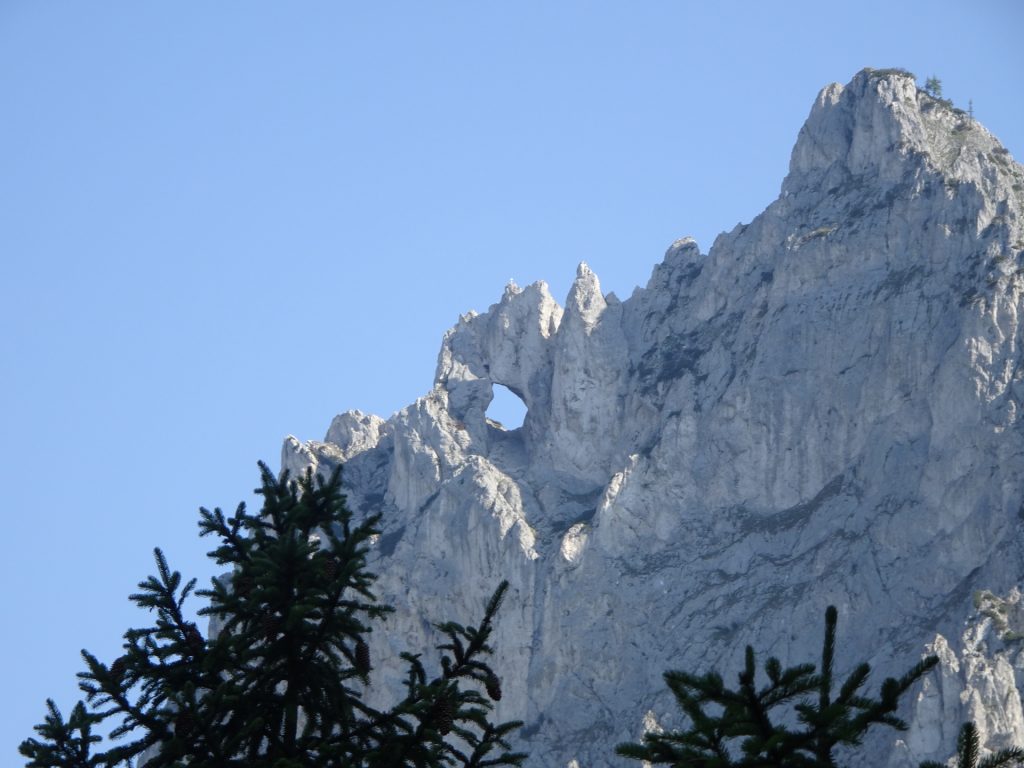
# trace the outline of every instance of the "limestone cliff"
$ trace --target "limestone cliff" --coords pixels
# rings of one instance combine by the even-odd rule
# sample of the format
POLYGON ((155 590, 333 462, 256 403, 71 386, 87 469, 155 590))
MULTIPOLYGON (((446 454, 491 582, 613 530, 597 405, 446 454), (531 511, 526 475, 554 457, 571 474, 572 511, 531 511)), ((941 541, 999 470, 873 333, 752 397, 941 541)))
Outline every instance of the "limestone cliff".
POLYGON ((1024 432, 1019 422, 1024 389, 1019 314, 1024 290, 1024 171, 978 122, 919 90, 910 75, 864 70, 847 85, 824 88, 800 132, 779 198, 752 222, 720 236, 705 256, 689 238, 674 243, 643 288, 624 301, 602 293, 596 274, 582 264, 563 309, 542 282, 520 289, 512 284, 485 314, 464 316, 442 341, 433 390, 388 420, 351 411, 335 418, 324 442, 285 441, 283 465, 293 470, 344 463, 352 506, 386 513, 375 564, 383 597, 404 608, 390 620, 381 655, 431 644, 431 619, 473 620, 500 578, 513 584, 499 623, 497 667, 507 683, 499 715, 527 721, 521 738, 534 766, 614 765, 613 746, 678 717, 660 678, 666 668, 734 670, 746 643, 789 662, 817 657, 825 605, 839 607, 841 662, 870 661, 880 676, 905 670, 931 646, 945 663, 908 705, 911 732, 885 734, 869 745, 872 765, 948 758, 962 717, 978 717, 989 746, 1024 741, 1020 696, 1024 661, 1014 630, 998 630, 971 600, 1019 612, 1024 514, 1024 432), (523 427, 507 431, 485 417, 497 383, 520 396, 528 408, 523 427))

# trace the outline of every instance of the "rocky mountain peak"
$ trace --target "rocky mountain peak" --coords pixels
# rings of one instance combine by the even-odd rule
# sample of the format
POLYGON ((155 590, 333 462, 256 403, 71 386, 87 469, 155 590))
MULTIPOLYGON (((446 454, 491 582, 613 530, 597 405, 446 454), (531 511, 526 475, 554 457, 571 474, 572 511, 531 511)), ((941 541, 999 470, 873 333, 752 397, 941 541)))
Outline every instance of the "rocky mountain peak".
POLYGON ((282 464, 294 470, 344 465, 349 500, 357 510, 385 513, 377 555, 381 595, 402 606, 373 655, 381 660, 434 643, 430 619, 470 620, 501 578, 513 585, 499 624, 497 667, 508 682, 498 716, 525 720, 521 743, 537 766, 608 766, 614 745, 678 716, 660 677, 665 668, 735 670, 747 643, 790 663, 815 658, 824 606, 838 606, 844 663, 869 660, 881 676, 906 670, 928 647, 944 649, 942 675, 928 683, 909 712, 913 728, 903 741, 888 733, 869 744, 864 764, 901 767, 950 756, 959 720, 983 711, 969 702, 1003 701, 981 730, 993 748, 1023 732, 1024 657, 1015 631, 993 637, 971 599, 976 592, 994 596, 980 605, 1017 606, 1024 555, 1024 359, 1020 322, 1024 290, 1024 171, 972 117, 918 89, 904 72, 863 70, 848 85, 824 88, 799 135, 780 197, 751 222, 720 236, 706 255, 687 237, 672 244, 646 285, 624 302, 602 294, 597 275, 581 263, 563 311, 543 283, 509 287, 486 313, 465 315, 443 338, 432 390, 386 421, 353 411, 335 418, 324 442, 286 441, 282 464), (523 427, 508 430, 485 415, 496 385, 506 386, 528 406, 523 427), (983 628, 965 634, 965 618, 983 628))
POLYGON ((784 191, 839 174, 857 177, 870 173, 884 183, 902 179, 904 160, 912 150, 921 151, 925 138, 918 89, 912 76, 896 73, 879 74, 871 70, 863 70, 846 87, 833 83, 820 92, 799 135, 791 157, 790 172, 784 191))
POLYGON ((846 87, 835 83, 825 87, 819 94, 798 137, 791 157, 789 174, 783 185, 783 196, 814 190, 837 190, 870 176, 872 190, 887 190, 914 182, 926 171, 940 172, 950 184, 972 184, 985 188, 988 196, 1007 196, 991 186, 998 175, 1013 174, 1013 164, 1005 148, 967 112, 918 88, 913 75, 901 70, 880 70, 864 69, 846 87))
POLYGON ((600 284, 597 276, 584 261, 579 263, 577 270, 576 277, 571 287, 566 304, 568 317, 577 318, 588 328, 592 328, 608 305, 601 291, 600 284))

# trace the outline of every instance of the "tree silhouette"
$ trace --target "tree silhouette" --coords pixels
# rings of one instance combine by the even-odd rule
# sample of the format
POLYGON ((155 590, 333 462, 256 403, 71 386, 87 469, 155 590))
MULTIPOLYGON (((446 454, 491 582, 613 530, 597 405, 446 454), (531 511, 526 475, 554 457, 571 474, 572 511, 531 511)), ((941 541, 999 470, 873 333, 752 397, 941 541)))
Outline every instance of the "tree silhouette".
POLYGON ((717 671, 700 675, 679 671, 665 672, 664 679, 690 724, 686 730, 645 734, 642 743, 620 744, 616 751, 624 757, 683 768, 833 768, 838 748, 858 746, 869 729, 878 724, 904 731, 906 724, 896 716, 900 697, 939 661, 934 655, 923 660, 901 677, 885 679, 876 699, 862 694, 871 666, 862 662, 835 690, 834 667, 837 610, 830 606, 825 613, 825 630, 820 671, 810 662, 784 669, 776 657, 763 664, 768 683, 758 686, 754 648, 747 646, 743 671, 739 675, 737 688, 728 688, 717 671))
POLYGON ((259 515, 249 515, 242 503, 233 515, 201 509, 200 534, 220 539, 210 556, 232 572, 196 594, 210 601, 199 613, 214 618, 220 630, 207 640, 182 609, 197 581, 182 584, 181 574, 171 570, 161 550, 154 551, 158 575, 147 577, 129 599, 156 616, 154 624, 125 632, 124 653, 108 665, 83 650, 87 669, 78 676, 87 701, 78 703, 66 722, 51 700, 45 722, 19 748, 31 768, 86 768, 140 764, 153 768, 188 766, 192 768, 374 768, 520 765, 526 755, 510 752, 507 737, 521 722, 492 723, 493 702, 502 698, 499 678, 486 661, 495 616, 509 585, 504 581, 489 600, 479 627, 447 622, 436 626, 441 635, 439 671, 429 674, 420 654, 401 654, 407 668, 404 697, 389 709, 376 709, 365 701, 373 667, 367 637, 394 608, 380 603, 371 589, 375 579, 365 562, 380 518, 377 514, 356 523, 342 493, 340 470, 326 480, 309 473, 297 482, 278 479, 261 463, 263 508, 259 515), (93 752, 102 740, 93 733, 95 725, 113 722, 109 748, 93 752))
MULTIPOLYGON (((958 737, 956 768, 1002 768, 1006 766, 1019 766, 1024 764, 1024 750, 1017 747, 1002 750, 984 758, 980 758, 980 747, 977 729, 973 722, 968 722, 963 725, 958 737)), ((920 764, 920 768, 947 768, 947 766, 933 761, 929 761, 920 764)))

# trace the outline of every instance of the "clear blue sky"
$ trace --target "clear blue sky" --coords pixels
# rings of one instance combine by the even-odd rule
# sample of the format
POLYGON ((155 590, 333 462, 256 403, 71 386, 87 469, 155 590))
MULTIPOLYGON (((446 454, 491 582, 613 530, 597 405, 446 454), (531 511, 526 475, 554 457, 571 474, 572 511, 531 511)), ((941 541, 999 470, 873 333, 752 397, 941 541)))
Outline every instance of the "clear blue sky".
POLYGON ((160 544, 174 566, 205 579, 212 573, 194 529, 198 505, 233 507, 255 484, 257 458, 276 464, 284 435, 320 439, 334 414, 355 407, 387 416, 428 390, 442 333, 467 309, 485 310, 512 277, 521 285, 544 278, 562 300, 580 260, 588 261, 608 289, 626 298, 678 236, 694 235, 705 252, 718 233, 754 216, 777 195, 795 137, 819 89, 867 67, 901 67, 942 78, 947 96, 975 113, 1019 159, 1024 153, 1024 5, 1013 0, 897 2, 374 2, 181 2, 0 0, 0 370, 4 551, 0 564, 0 649, 6 664, 0 735, 1 761, 14 763, 16 746, 42 717, 47 695, 71 710, 81 646, 111 660, 125 628, 142 622, 125 598, 152 568, 151 548, 160 544))

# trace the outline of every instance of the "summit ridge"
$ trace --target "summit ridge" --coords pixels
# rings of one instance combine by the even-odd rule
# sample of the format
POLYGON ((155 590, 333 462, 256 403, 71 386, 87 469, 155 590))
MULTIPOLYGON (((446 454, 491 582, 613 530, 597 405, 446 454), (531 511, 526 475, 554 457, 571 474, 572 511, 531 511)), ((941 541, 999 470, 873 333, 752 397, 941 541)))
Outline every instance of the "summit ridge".
POLYGON ((582 263, 563 308, 543 283, 509 287, 487 313, 466 315, 443 337, 432 390, 387 420, 350 410, 334 419, 324 441, 285 440, 283 468, 325 471, 342 462, 352 508, 385 513, 375 563, 382 598, 413 609, 393 616, 374 658, 432 644, 433 629, 421 616, 470 615, 502 578, 512 583, 495 642, 506 689, 497 716, 525 720, 521 746, 532 754, 530 766, 609 765, 615 745, 677 715, 660 676, 665 669, 733 671, 747 643, 788 663, 814 658, 820 639, 800 628, 816 627, 826 604, 839 607, 841 646, 885 675, 904 669, 933 648, 943 665, 908 706, 909 733, 874 737, 865 763, 899 768, 952 755, 960 722, 973 718, 988 749, 1024 742, 1024 649, 1018 599, 1024 574, 1024 376, 1020 316, 1024 294, 1024 170, 974 118, 919 89, 907 73, 863 70, 847 84, 824 87, 797 139, 779 198, 754 220, 718 237, 706 255, 687 237, 673 243, 645 286, 625 300, 602 294, 598 277, 582 263), (496 384, 509 388, 528 408, 522 428, 507 431, 485 417, 496 384))

